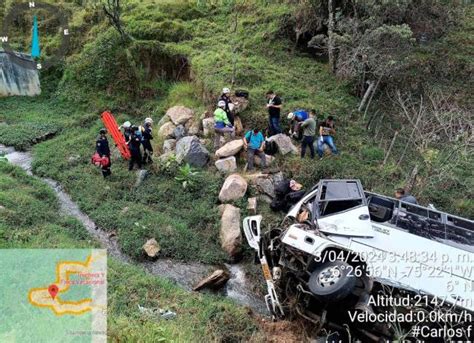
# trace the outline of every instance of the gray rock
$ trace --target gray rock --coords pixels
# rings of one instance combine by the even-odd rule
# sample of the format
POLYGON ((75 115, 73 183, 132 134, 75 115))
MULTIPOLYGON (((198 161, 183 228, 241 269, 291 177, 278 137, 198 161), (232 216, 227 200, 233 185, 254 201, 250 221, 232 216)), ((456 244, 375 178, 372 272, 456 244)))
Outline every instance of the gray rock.
POLYGON ((282 133, 283 134, 278 134, 271 137, 266 140, 270 141, 274 141, 278 147, 279 153, 283 155, 285 155, 289 153, 295 154, 299 153, 297 149, 293 144, 289 136, 286 135, 282 133))
POLYGON ((233 113, 238 114, 242 112, 247 108, 249 104, 249 100, 243 97, 241 97, 231 96, 231 99, 234 105, 233 113))
POLYGON ((268 178, 257 178, 255 182, 255 184, 257 188, 260 192, 261 193, 265 194, 273 198, 275 197, 275 191, 273 182, 268 178))
POLYGON ((204 167, 209 162, 210 156, 208 151, 201 143, 198 137, 194 136, 187 136, 178 141, 176 147, 176 157, 178 162, 180 163, 184 161, 195 167, 204 167))
POLYGON ((148 171, 144 169, 142 169, 137 171, 137 179, 135 184, 135 188, 139 187, 143 182, 147 176, 148 175, 148 171))
POLYGON ((224 203, 241 199, 245 195, 248 186, 246 181, 243 177, 238 174, 233 174, 228 176, 225 181, 221 189, 219 196, 219 200, 224 203))
POLYGON ((175 106, 171 108, 166 112, 166 116, 168 116, 175 125, 185 124, 186 122, 194 117, 194 112, 193 110, 183 106, 175 106))
POLYGON ((174 152, 174 151, 176 147, 176 139, 168 139, 164 141, 163 146, 163 151, 165 154, 170 152, 174 152))
POLYGON ((160 127, 158 131, 158 136, 163 138, 166 139, 173 138, 173 133, 176 127, 172 122, 167 122, 160 127))
POLYGON ((215 163, 216 168, 221 172, 224 173, 228 173, 235 172, 237 169, 237 165, 235 156, 231 156, 226 158, 217 160, 215 163))
POLYGON ((221 222, 220 237, 221 245, 222 249, 228 253, 231 258, 235 258, 239 255, 241 251, 242 237, 240 227, 240 209, 228 204, 223 207, 221 222))
POLYGON ((194 118, 190 120, 185 124, 185 128, 186 130, 188 135, 198 135, 201 129, 200 124, 202 122, 195 120, 194 118))
POLYGON ((171 119, 166 115, 164 115, 159 121, 157 124, 158 127, 160 127, 166 123, 171 121, 171 119))
POLYGON ((223 286, 229 280, 230 276, 229 272, 225 270, 221 269, 214 271, 213 273, 202 280, 193 288, 193 291, 198 291, 205 288, 214 289, 218 289, 223 286))
POLYGON ((77 154, 69 156, 67 160, 68 160, 68 163, 72 165, 76 165, 80 160, 81 156, 77 154))
POLYGON ((213 117, 209 117, 211 118, 206 118, 202 120, 203 129, 203 133, 204 137, 207 137, 214 133, 214 128, 215 122, 213 117))
POLYGON ((273 173, 272 178, 273 182, 275 185, 283 181, 284 180, 284 176, 282 172, 279 172, 274 174, 273 173))
POLYGON ((179 140, 185 136, 186 134, 186 130, 184 126, 182 125, 178 125, 173 131, 173 132, 172 136, 177 140, 179 140))

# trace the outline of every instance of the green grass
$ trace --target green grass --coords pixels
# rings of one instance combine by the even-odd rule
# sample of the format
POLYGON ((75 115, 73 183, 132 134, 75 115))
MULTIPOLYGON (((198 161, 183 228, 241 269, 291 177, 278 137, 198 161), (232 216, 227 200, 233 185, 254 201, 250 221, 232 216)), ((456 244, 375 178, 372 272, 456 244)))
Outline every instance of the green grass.
POLYGON ((213 263, 225 261, 225 256, 219 249, 218 232, 217 196, 221 181, 220 177, 204 172, 203 176, 207 187, 193 191, 183 189, 180 183, 172 177, 163 176, 152 166, 150 174, 139 188, 135 188, 136 172, 128 172, 126 161, 114 159, 112 167, 113 174, 110 179, 104 181, 99 170, 90 163, 90 157, 94 150, 94 140, 98 127, 93 127, 87 130, 81 129, 71 129, 60 136, 38 145, 34 149, 35 160, 32 167, 37 174, 50 177, 60 182, 66 190, 85 212, 101 227, 109 231, 116 231, 120 244, 126 253, 136 258, 143 258, 142 245, 150 238, 156 238, 160 243, 164 257, 213 263), (70 157, 79 157, 71 162, 70 157))
MULTIPOLYGON (((183 342, 200 341, 261 341, 262 337, 257 328, 252 317, 244 308, 237 306, 232 302, 221 297, 187 292, 170 282, 163 279, 146 274, 141 268, 125 265, 109 257, 108 264, 108 334, 111 341, 183 342), (176 319, 166 321, 147 316, 138 312, 138 305, 150 308, 158 307, 171 310, 177 313, 176 319)), ((62 216, 59 212, 59 204, 52 190, 42 181, 27 175, 24 171, 0 160, 0 206, 0 249, 13 248, 91 248, 99 246, 87 233, 80 223, 72 218, 62 216)))

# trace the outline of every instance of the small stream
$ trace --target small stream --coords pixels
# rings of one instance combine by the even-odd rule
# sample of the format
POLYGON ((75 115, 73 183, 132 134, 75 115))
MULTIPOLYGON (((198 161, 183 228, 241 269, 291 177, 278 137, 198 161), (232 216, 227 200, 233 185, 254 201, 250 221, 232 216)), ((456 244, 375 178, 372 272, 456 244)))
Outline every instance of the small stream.
MULTIPOLYGON (((101 246, 107 249, 109 255, 125 263, 141 266, 151 274, 167 278, 178 284, 190 292, 195 284, 218 267, 199 263, 186 263, 169 259, 160 259, 156 261, 141 262, 135 261, 121 251, 117 241, 116 237, 98 227, 87 215, 80 210, 78 206, 62 188, 58 182, 48 178, 40 178, 53 189, 59 200, 62 214, 71 216, 79 220, 90 234, 101 243, 101 246)), ((241 264, 226 265, 231 275, 231 277, 224 290, 224 294, 238 303, 251 308, 256 312, 263 315, 268 314, 263 298, 253 293, 244 269, 241 264)), ((19 152, 12 148, 0 144, 0 156, 4 155, 11 164, 18 166, 25 170, 29 175, 33 175, 31 165, 33 158, 31 152, 19 152)))

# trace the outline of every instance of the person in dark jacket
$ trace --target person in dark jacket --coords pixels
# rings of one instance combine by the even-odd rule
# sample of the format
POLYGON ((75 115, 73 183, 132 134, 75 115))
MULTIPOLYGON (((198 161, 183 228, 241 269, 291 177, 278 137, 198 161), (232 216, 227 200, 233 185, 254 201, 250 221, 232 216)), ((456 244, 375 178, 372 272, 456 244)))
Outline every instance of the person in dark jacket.
POLYGON ((234 120, 233 107, 234 105, 230 97, 231 93, 229 88, 223 88, 222 94, 221 95, 218 100, 219 103, 219 101, 223 101, 225 102, 225 106, 224 111, 226 112, 228 119, 232 126, 234 126, 234 120))
POLYGON ((409 194, 406 194, 405 190, 402 188, 398 188, 395 192, 395 197, 399 200, 408 203, 414 204, 418 204, 416 198, 413 196, 409 194))
POLYGON ((137 133, 139 132, 139 128, 136 126, 132 126, 129 140, 127 142, 131 154, 131 158, 129 162, 129 171, 133 170, 134 164, 138 164, 137 165, 140 170, 142 167, 142 157, 140 148, 141 144, 141 134, 137 133))
POLYGON ((125 121, 119 128, 119 130, 122 130, 123 128, 123 134, 126 142, 128 142, 130 138, 131 132, 131 126, 132 126, 130 122, 129 121, 125 121))
POLYGON ((268 110, 269 116, 269 136, 271 136, 282 133, 282 130, 280 124, 280 115, 282 107, 282 101, 280 97, 276 95, 274 91, 271 90, 266 93, 267 102, 266 106, 268 110))
POLYGON ((302 185, 294 180, 286 179, 276 184, 275 190, 275 197, 270 205, 271 209, 276 212, 281 211, 288 212, 290 208, 303 198, 306 192, 306 191, 302 189, 302 185))
POLYGON ((107 131, 105 128, 101 128, 99 132, 99 136, 96 142, 96 150, 100 157, 102 158, 107 157, 108 163, 104 164, 101 165, 102 169, 102 174, 104 178, 112 174, 111 173, 110 151, 110 150, 108 141, 106 135, 107 131))
POLYGON ((152 132, 152 128, 153 120, 150 118, 146 118, 144 123, 142 136, 142 143, 144 150, 143 158, 143 162, 144 164, 148 163, 152 163, 153 148, 151 142, 153 138, 152 132))

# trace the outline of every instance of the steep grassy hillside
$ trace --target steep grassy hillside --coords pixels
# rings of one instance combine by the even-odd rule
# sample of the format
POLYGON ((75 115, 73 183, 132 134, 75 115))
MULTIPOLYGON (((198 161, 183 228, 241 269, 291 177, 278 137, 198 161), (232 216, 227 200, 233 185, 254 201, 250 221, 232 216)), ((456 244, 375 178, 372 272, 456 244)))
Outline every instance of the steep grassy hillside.
MULTIPOLYGON (((262 337, 252 318, 245 309, 236 306, 231 302, 214 296, 191 294, 168 281, 147 274, 140 268, 125 265, 109 257, 108 262, 108 333, 110 341, 116 342, 127 341, 144 341, 148 342, 169 341, 183 342, 200 341, 237 341, 248 340, 261 341, 262 337), (161 320, 142 314, 138 311, 138 305, 150 308, 165 308, 177 312, 177 317, 172 320, 161 320)), ((72 218, 63 216, 59 213, 59 204, 52 190, 43 182, 28 175, 20 169, 0 160, 0 237, 0 249, 15 248, 53 248, 66 249, 99 247, 86 232, 81 223, 72 218)))
MULTIPOLYGON (((199 115, 212 107, 221 88, 230 85, 234 75, 234 87, 250 90, 251 107, 242 114, 244 125, 266 127, 265 91, 272 88, 284 98, 284 113, 298 107, 315 108, 323 115, 332 114, 336 116, 338 129, 337 144, 342 152, 340 156, 319 161, 300 160, 297 156, 280 158, 278 164, 285 173, 309 187, 323 177, 360 178, 367 190, 390 194, 395 187, 404 186, 420 153, 408 149, 406 164, 396 164, 405 144, 398 141, 386 165, 381 165, 392 137, 392 127, 379 126, 377 132, 366 130, 367 121, 355 110, 358 100, 349 94, 349 86, 331 74, 326 64, 298 51, 283 29, 296 7, 286 2, 272 5, 271 11, 262 3, 247 3, 237 6, 198 5, 187 1, 129 1, 123 10, 124 27, 135 39, 124 44, 113 28, 109 27, 100 9, 90 5, 71 11, 71 29, 82 33, 82 40, 74 39, 63 74, 51 71, 43 75, 43 83, 48 90, 45 95, 36 99, 15 98, 1 101, 0 119, 12 126, 2 128, 2 142, 22 148, 28 146, 36 132, 50 126, 57 132, 56 138, 36 146, 34 168, 37 173, 59 180, 81 207, 104 229, 117 232, 121 246, 132 256, 140 258, 142 245, 150 236, 159 239, 165 256, 213 263, 225 261, 218 242, 217 192, 222 182, 221 177, 203 170, 201 176, 208 186, 198 190, 183 190, 173 176, 161 174, 152 166, 152 174, 139 189, 133 189, 136 174, 127 172, 124 161, 114 160, 114 175, 110 181, 104 182, 99 173, 89 162, 96 134, 101 125, 99 115, 104 109, 111 109, 120 121, 131 120, 137 122, 150 115, 158 122, 168 107, 179 104, 191 107, 199 115)), ((433 202, 442 209, 466 216, 473 216, 472 197, 467 196, 472 173, 469 168, 461 168, 440 188, 435 184, 421 185, 413 190, 422 203, 433 202)), ((420 168, 421 181, 429 179, 441 162, 435 160, 428 171, 423 163, 420 168)), ((444 40, 456 39, 459 33, 455 32, 444 40)), ((381 123, 392 123, 390 117, 381 123)), ((161 149, 155 139, 156 150, 161 149)))

